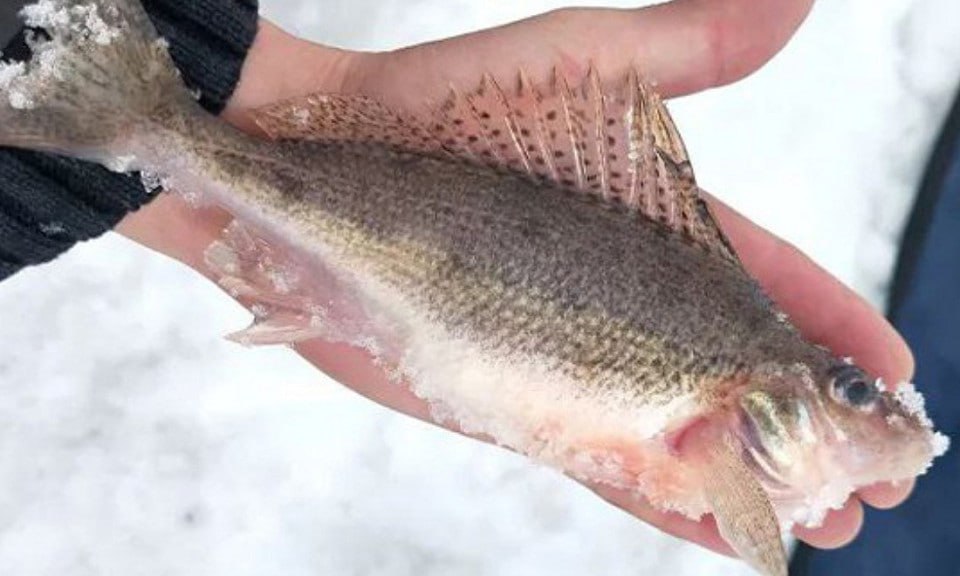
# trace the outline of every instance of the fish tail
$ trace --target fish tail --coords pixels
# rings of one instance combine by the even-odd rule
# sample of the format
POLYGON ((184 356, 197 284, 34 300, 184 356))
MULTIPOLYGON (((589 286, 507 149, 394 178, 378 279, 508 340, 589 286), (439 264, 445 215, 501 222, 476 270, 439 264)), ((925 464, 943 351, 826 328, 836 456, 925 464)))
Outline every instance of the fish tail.
POLYGON ((137 148, 136 139, 157 129, 175 127, 190 113, 198 113, 200 109, 193 96, 183 83, 163 41, 154 28, 139 0, 41 0, 22 9, 21 15, 29 29, 43 29, 28 39, 34 54, 29 62, 0 64, 0 145, 54 152, 99 162, 119 171, 132 170, 130 153, 137 148))

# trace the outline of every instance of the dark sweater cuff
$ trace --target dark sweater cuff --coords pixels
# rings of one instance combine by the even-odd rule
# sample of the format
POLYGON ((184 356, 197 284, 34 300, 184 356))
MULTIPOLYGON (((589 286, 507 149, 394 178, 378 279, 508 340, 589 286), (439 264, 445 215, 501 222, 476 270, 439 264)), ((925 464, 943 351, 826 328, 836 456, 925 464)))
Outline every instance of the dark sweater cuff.
MULTIPOLYGON (((97 165, 42 153, 0 148, 0 281, 25 267, 53 260, 78 242, 95 238, 113 228, 124 216, 148 203, 154 197, 145 190, 138 175, 115 174, 97 165)), ((143 0, 144 5, 161 34, 168 40, 172 57, 180 69, 187 84, 201 93, 201 105, 214 114, 221 112, 238 83, 244 60, 257 32, 257 0, 143 0)), ((29 56, 21 36, 3 52, 6 57, 15 59, 29 56)))
POLYGON ((233 92, 239 80, 244 60, 258 30, 258 0, 142 0, 159 32, 170 44, 171 55, 183 74, 187 84, 201 92, 200 103, 210 111, 217 114, 222 111, 233 92))

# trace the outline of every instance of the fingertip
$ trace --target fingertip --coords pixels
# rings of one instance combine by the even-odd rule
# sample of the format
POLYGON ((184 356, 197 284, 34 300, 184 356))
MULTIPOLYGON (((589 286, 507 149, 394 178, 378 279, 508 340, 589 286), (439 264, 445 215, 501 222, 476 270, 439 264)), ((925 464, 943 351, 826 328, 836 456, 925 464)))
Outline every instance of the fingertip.
POLYGON ((800 526, 794 527, 793 532, 796 537, 814 547, 824 549, 833 549, 840 548, 849 544, 856 538, 862 528, 864 512, 860 500, 855 496, 850 498, 842 509, 829 511, 823 525, 817 528, 808 528, 800 526))
POLYGON ((639 25, 657 46, 671 46, 669 50, 658 49, 643 50, 645 70, 649 69, 666 96, 681 95, 735 82, 760 68, 781 50, 810 12, 814 0, 724 0, 676 0, 637 10, 639 25))
POLYGON ((909 345, 900 333, 892 325, 888 323, 890 330, 896 337, 895 345, 890 347, 896 355, 894 359, 897 370, 897 382, 908 382, 912 380, 915 373, 915 358, 909 345))
POLYGON ((858 491, 859 498, 865 503, 874 508, 884 510, 893 508, 900 505, 909 498, 915 486, 915 479, 908 480, 895 483, 882 483, 866 487, 858 491))

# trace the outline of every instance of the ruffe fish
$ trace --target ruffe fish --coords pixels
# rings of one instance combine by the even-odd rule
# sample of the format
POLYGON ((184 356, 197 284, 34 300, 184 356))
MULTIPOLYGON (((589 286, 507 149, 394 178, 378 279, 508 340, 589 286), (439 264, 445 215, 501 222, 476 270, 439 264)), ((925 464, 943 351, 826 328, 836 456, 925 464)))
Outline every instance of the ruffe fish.
POLYGON ((186 87, 138 0, 43 0, 23 10, 29 24, 45 29, 50 38, 36 38, 32 61, 0 67, 0 144, 70 154, 120 171, 143 170, 150 184, 187 193, 231 211, 236 220, 205 254, 222 287, 252 303, 254 326, 232 337, 247 344, 277 344, 320 338, 363 346, 391 373, 429 403, 436 417, 584 479, 635 491, 656 506, 694 518, 713 513, 724 538, 745 560, 766 576, 787 574, 780 529, 796 524, 814 525, 860 486, 912 478, 924 471, 948 444, 924 414, 921 397, 909 386, 887 389, 857 366, 805 340, 745 270, 703 199, 680 136, 662 101, 635 71, 618 87, 603 86, 596 71, 572 84, 559 74, 551 86, 535 86, 523 76, 511 90, 486 77, 475 91, 457 92, 431 111, 393 111, 366 97, 318 94, 264 108, 255 115, 270 139, 253 138, 204 113, 186 87))

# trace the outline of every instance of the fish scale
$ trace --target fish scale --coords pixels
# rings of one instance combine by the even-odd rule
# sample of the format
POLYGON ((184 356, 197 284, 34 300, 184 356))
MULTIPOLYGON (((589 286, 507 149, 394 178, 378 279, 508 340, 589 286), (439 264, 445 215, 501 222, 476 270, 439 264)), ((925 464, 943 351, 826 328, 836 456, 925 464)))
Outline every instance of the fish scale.
POLYGON ((644 226, 631 211, 608 207, 519 178, 506 178, 493 171, 439 159, 420 158, 413 162, 406 154, 372 144, 336 144, 324 151, 325 159, 314 172, 309 164, 297 165, 297 175, 258 171, 241 152, 227 157, 218 150, 208 159, 205 147, 195 151, 197 164, 214 166, 229 181, 247 182, 254 191, 281 190, 274 199, 249 199, 264 207, 271 201, 291 219, 307 205, 321 207, 314 220, 338 219, 365 230, 355 243, 344 243, 336 231, 312 239, 330 246, 339 245, 354 258, 371 260, 380 253, 386 275, 424 300, 425 306, 454 331, 468 329, 473 338, 493 348, 508 335, 523 351, 578 366, 574 357, 550 355, 565 350, 564 325, 553 318, 538 331, 510 321, 503 315, 543 317, 537 309, 520 308, 499 290, 487 298, 481 287, 501 283, 523 294, 535 289, 560 317, 585 303, 599 316, 623 321, 619 333, 647 334, 663 342, 663 353, 678 352, 660 364, 671 369, 640 379, 632 370, 645 364, 640 356, 609 345, 629 338, 608 333, 618 323, 607 320, 585 353, 596 357, 592 364, 621 365, 635 386, 663 395, 674 381, 694 383, 692 379, 675 376, 686 363, 693 372, 710 372, 696 365, 714 357, 746 365, 774 359, 759 356, 771 341, 807 348, 796 332, 770 314, 754 282, 723 261, 718 262, 696 246, 644 226), (700 310, 711 318, 693 321, 703 329, 690 334, 690 318, 661 312, 671 309, 696 310, 703 301, 717 301, 722 305, 700 310), (361 163, 368 176, 360 187, 343 176, 359 168, 361 163), (471 286, 475 301, 467 307, 453 295, 461 293, 471 286), (308 188, 311 182, 344 182, 344 186, 308 188), (730 294, 707 294, 710 284, 721 284, 730 294), (439 215, 436 205, 457 206, 456 212, 439 215), (401 237, 409 250, 398 251, 391 248, 401 237), (442 266, 429 265, 435 251, 444 261, 442 266), (663 290, 665 276, 670 278, 671 291, 663 290), (694 350, 693 362, 682 358, 694 350), (337 165, 337 174, 326 166, 337 165), (430 269, 436 276, 422 275, 430 269), (718 275, 714 283, 708 273, 718 275))

